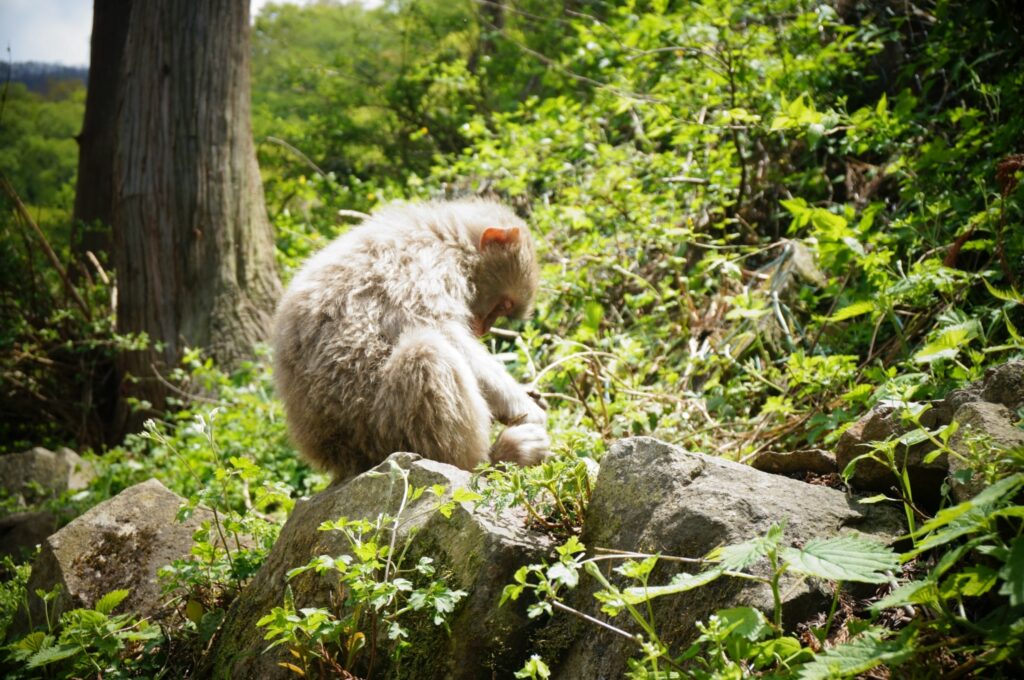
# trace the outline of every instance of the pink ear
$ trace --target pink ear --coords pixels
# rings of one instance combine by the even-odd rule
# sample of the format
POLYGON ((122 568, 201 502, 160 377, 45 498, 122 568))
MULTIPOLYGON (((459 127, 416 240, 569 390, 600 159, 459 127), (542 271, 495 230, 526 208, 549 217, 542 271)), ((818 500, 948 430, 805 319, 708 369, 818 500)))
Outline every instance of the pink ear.
POLYGON ((520 235, 520 229, 517 227, 486 227, 482 233, 479 246, 480 250, 484 250, 491 245, 509 246, 518 242, 520 235))

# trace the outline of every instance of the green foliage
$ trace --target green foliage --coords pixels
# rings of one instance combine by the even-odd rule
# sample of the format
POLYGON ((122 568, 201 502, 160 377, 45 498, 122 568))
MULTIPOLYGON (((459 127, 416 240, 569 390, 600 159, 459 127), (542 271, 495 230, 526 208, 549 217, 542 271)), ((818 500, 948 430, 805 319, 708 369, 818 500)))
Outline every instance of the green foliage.
POLYGON ((115 590, 101 597, 91 609, 80 608, 64 612, 57 621, 52 621, 49 612, 59 590, 59 586, 51 593, 37 592, 47 608, 47 630, 30 633, 6 646, 8 660, 16 666, 10 678, 69 678, 94 677, 127 678, 149 675, 161 670, 161 655, 164 636, 160 628, 130 614, 112 614, 129 594, 129 590, 115 590))
MULTIPOLYGON (((288 572, 289 581, 309 572, 330 577, 337 587, 337 608, 296 608, 291 588, 286 591, 285 602, 260 619, 256 625, 266 628, 266 639, 272 641, 268 649, 286 644, 299 665, 282 661, 282 666, 306 678, 315 671, 321 678, 333 674, 341 676, 362 669, 366 677, 372 677, 375 658, 379 651, 385 651, 397 666, 403 651, 410 646, 406 621, 416 612, 421 612, 436 626, 447 626, 446 621, 466 592, 449 588, 430 556, 421 556, 414 565, 407 565, 406 556, 416 532, 410 530, 400 539, 399 528, 410 519, 407 506, 425 493, 443 496, 446 490, 438 484, 431 488, 410 486, 408 471, 392 463, 390 471, 391 482, 401 484, 401 500, 394 516, 381 513, 374 521, 343 518, 323 523, 320 531, 340 531, 349 543, 350 551, 338 556, 321 555, 288 572)), ((455 490, 451 503, 480 498, 466 490, 455 490)), ((439 503, 437 510, 444 512, 445 504, 439 503)))
MULTIPOLYGON (((635 641, 638 655, 630 661, 630 677, 742 677, 750 667, 780 677, 815 678, 854 677, 883 665, 913 677, 934 677, 942 669, 964 665, 985 676, 1011 677, 1021 650, 1021 628, 1024 615, 1024 507, 1018 503, 1024 475, 1018 472, 996 482, 973 499, 943 510, 915 533, 916 546, 901 554, 853 534, 810 541, 800 548, 784 546, 782 527, 775 526, 763 536, 714 550, 702 560, 644 555, 584 557, 584 546, 574 537, 558 548, 558 562, 523 566, 503 592, 502 604, 530 592, 535 600, 527 608, 531 618, 560 611, 579 616, 586 615, 564 603, 564 593, 578 586, 583 571, 597 582, 594 596, 609 621, 601 624, 635 641), (719 611, 698 626, 701 636, 686 650, 678 654, 662 639, 664 622, 656 620, 650 601, 704 587, 722 577, 740 578, 769 585, 776 601, 770 621, 760 611, 744 607, 719 611), (813 647, 783 632, 779 580, 786 573, 835 582, 835 599, 823 627, 812 627, 816 642, 813 647), (899 563, 911 566, 911 573, 929 565, 925 572, 894 589, 864 612, 872 621, 848 617, 841 623, 845 633, 831 639, 842 582, 894 583, 899 563), (659 559, 704 565, 703 571, 678 573, 665 585, 651 585, 650 577, 659 559), (598 565, 609 558, 622 560, 613 582, 598 565), (640 632, 633 634, 612 622, 625 612, 640 632), (887 612, 900 609, 908 615, 895 630, 887 612), (934 656, 938 646, 946 647, 946 659, 934 656)), ((531 660, 521 677, 529 677, 537 661, 531 660)))
POLYGON ((202 504, 228 511, 246 512, 253 508, 282 516, 292 509, 291 496, 309 493, 326 485, 328 479, 300 463, 288 441, 282 408, 273 395, 272 372, 268 360, 245 362, 230 374, 221 370, 196 350, 187 352, 181 367, 169 376, 179 395, 169 400, 176 409, 160 419, 148 421, 142 433, 128 436, 122 446, 107 451, 89 491, 93 502, 114 495, 127 487, 155 476, 168 487, 190 500, 190 507, 202 504))
MULTIPOLYGON (((0 83, 0 95, 4 100, 0 110, 0 169, 8 178, 26 203, 50 211, 60 211, 66 216, 72 207, 77 169, 77 145, 74 138, 80 130, 85 106, 85 88, 79 81, 70 80, 53 82, 46 93, 33 93, 20 83, 0 83)), ((67 244, 66 231, 62 243, 67 244)))
POLYGON ((532 527, 558 535, 578 534, 582 527, 596 474, 597 466, 593 459, 580 457, 569 448, 536 466, 524 468, 513 464, 488 465, 478 470, 473 485, 481 494, 481 500, 499 512, 512 507, 525 508, 532 527))
MULTIPOLYGON (((895 552, 873 541, 851 535, 809 541, 802 549, 782 546, 783 528, 776 524, 765 536, 713 550, 704 560, 671 559, 698 564, 705 562, 710 566, 696 573, 680 572, 666 585, 650 584, 651 575, 661 556, 632 554, 627 557, 610 555, 623 563, 613 569, 629 586, 611 582, 598 565, 609 556, 584 557, 584 546, 574 537, 557 549, 559 559, 556 563, 524 566, 515 573, 515 582, 505 587, 501 601, 516 600, 525 592, 531 592, 536 600, 527 609, 531 618, 557 610, 583 617, 588 616, 564 603, 562 593, 579 585, 581 569, 598 583, 594 595, 603 613, 614 619, 625 612, 641 632, 634 634, 609 622, 602 625, 636 642, 640 656, 630 660, 631 677, 733 677, 745 664, 789 672, 797 661, 808 661, 813 655, 795 639, 783 635, 780 581, 785 573, 837 582, 836 598, 841 582, 885 583, 899 563, 895 552), (700 627, 701 635, 683 655, 674 655, 663 637, 650 602, 657 598, 674 595, 704 587, 724 576, 762 583, 770 587, 775 603, 770 623, 761 612, 750 608, 720 610, 700 627), (755 565, 767 566, 768 576, 762 576, 755 565)), ((831 613, 822 635, 826 638, 831 624, 831 613)))
POLYGON ((4 556, 0 562, 0 640, 5 639, 7 631, 17 612, 26 598, 28 580, 32 568, 27 564, 16 564, 10 557, 4 556))

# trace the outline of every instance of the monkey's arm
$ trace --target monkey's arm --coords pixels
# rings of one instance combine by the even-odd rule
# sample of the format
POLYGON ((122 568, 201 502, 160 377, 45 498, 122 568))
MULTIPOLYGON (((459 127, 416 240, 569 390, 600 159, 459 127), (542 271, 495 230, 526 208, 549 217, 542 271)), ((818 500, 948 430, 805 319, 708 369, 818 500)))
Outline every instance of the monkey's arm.
POLYGON ((489 353, 481 343, 467 331, 460 328, 453 328, 446 334, 451 338, 468 362, 494 418, 505 425, 518 424, 546 425, 546 413, 531 395, 527 387, 518 383, 505 369, 499 360, 489 353))

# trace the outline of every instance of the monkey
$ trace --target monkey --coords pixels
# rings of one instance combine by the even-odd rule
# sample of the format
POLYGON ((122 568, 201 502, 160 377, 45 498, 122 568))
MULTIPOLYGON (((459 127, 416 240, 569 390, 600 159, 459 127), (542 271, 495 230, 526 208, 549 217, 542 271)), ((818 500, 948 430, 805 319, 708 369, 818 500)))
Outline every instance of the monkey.
POLYGON ((339 237, 309 259, 291 281, 276 309, 272 338, 275 383, 284 406, 290 436, 302 456, 339 482, 373 467, 394 451, 409 451, 469 470, 484 462, 510 461, 522 465, 535 465, 551 454, 544 409, 531 391, 517 382, 479 340, 499 317, 525 318, 531 311, 540 278, 536 252, 527 224, 502 204, 482 199, 390 204, 339 237), (492 418, 507 426, 490 444, 492 418))

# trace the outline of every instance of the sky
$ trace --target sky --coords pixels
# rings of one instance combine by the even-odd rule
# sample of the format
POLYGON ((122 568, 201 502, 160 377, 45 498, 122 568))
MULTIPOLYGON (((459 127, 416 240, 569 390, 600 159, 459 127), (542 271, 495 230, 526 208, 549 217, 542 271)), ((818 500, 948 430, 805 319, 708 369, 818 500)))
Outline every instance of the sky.
MULTIPOLYGON (((87 65, 89 60, 89 42, 92 20, 93 0, 0 0, 0 60, 53 62, 68 65, 87 65)), ((251 0, 251 13, 254 15, 271 0, 251 0)), ((289 4, 305 4, 311 0, 288 0, 289 4)))

